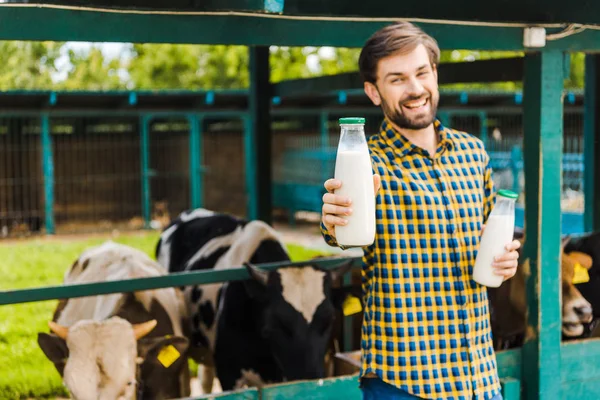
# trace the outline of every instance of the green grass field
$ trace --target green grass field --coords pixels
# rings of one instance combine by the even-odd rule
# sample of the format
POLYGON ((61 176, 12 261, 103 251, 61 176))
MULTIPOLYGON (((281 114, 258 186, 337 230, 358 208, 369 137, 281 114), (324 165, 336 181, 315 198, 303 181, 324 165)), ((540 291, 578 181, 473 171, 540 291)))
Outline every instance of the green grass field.
MULTIPOLYGON (((51 362, 47 359, 37 344, 37 332, 48 332, 47 323, 51 317, 57 301, 48 301, 8 306, 0 306, 0 399, 54 398, 67 395, 59 376, 51 362)), ((38 239, 0 244, 0 290, 16 289, 61 284, 64 273, 83 250, 88 247, 100 244, 110 236, 78 239, 69 238, 62 240, 58 238, 48 239, 38 239)), ((112 240, 143 250, 152 257, 159 233, 155 232, 124 234, 112 240)), ((289 244, 288 248, 294 261, 307 259, 320 253, 289 244)))

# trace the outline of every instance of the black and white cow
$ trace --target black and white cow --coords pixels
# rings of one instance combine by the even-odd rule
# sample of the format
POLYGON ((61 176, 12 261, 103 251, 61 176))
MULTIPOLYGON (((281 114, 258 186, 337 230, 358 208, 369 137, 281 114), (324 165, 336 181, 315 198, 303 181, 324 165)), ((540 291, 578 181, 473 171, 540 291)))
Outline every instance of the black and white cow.
MULTIPOLYGON (((164 230, 157 246, 156 258, 170 272, 175 272, 205 269, 227 269, 245 265, 252 279, 221 284, 211 284, 185 288, 185 295, 192 321, 192 345, 209 348, 213 358, 217 376, 224 390, 231 390, 257 377, 259 382, 279 382, 288 380, 324 378, 324 359, 330 340, 334 314, 343 297, 343 290, 332 289, 332 283, 350 268, 350 263, 345 263, 341 268, 328 272, 310 264, 282 268, 268 273, 253 264, 289 261, 289 256, 275 229, 260 221, 249 221, 203 209, 183 213, 164 230)), ((211 391, 212 379, 205 376, 202 380, 204 391, 211 391)))
POLYGON ((592 265, 588 272, 587 281, 575 284, 575 287, 579 290, 581 294, 591 305, 593 312, 594 323, 592 325, 592 329, 595 325, 596 329, 592 336, 600 337, 600 270, 600 231, 585 234, 578 237, 566 237, 565 252, 578 252, 586 254, 590 256, 592 260, 592 265))

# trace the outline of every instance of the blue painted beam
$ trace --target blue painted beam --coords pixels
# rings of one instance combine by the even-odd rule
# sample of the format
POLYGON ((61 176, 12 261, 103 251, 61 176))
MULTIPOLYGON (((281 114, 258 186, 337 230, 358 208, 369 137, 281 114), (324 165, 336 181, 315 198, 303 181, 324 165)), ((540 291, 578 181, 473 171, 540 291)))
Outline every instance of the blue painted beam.
POLYGON ((54 201, 54 161, 52 147, 52 142, 50 118, 47 113, 41 113, 41 134, 42 158, 44 181, 44 198, 45 224, 46 234, 55 234, 54 201))
POLYGON ((140 136, 140 150, 141 168, 142 214, 144 222, 144 226, 146 229, 150 228, 151 210, 151 203, 150 170, 149 164, 150 162, 150 157, 149 134, 151 117, 147 115, 143 115, 140 120, 141 127, 140 136))
POLYGON ((202 161, 201 128, 204 120, 196 115, 189 115, 188 119, 190 126, 189 138, 190 180, 190 200, 191 206, 193 209, 202 207, 203 202, 202 181, 203 178, 201 165, 202 161))
POLYGON ((561 370, 560 346, 561 340, 560 272, 559 265, 561 234, 561 205, 560 200, 562 173, 563 127, 563 54, 559 50, 526 54, 524 85, 524 160, 526 188, 525 199, 525 221, 527 236, 523 251, 522 259, 529 267, 530 273, 526 280, 527 302, 527 337, 523 349, 523 383, 526 399, 561 399, 561 383, 559 378, 561 370))
POLYGON ((249 119, 249 132, 246 132, 246 169, 248 189, 247 194, 255 199, 248 211, 248 217, 252 219, 258 219, 270 224, 272 219, 272 141, 270 107, 271 100, 270 91, 269 47, 249 47, 250 88, 248 101, 249 119))
POLYGON ((589 232, 600 229, 600 172, 598 172, 600 167, 600 125, 598 119, 598 114, 600 111, 600 57, 595 54, 586 55, 585 64, 585 91, 584 114, 584 218, 585 230, 589 232))

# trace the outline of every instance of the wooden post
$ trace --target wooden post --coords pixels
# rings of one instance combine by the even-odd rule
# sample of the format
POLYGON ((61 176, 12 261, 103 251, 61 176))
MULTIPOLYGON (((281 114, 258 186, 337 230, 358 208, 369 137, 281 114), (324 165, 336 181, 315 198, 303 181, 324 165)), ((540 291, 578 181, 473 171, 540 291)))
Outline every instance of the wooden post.
POLYGON ((202 207, 203 202, 202 189, 202 170, 201 166, 202 160, 201 133, 201 127, 203 124, 203 118, 195 114, 188 115, 188 119, 190 126, 189 136, 190 176, 190 198, 191 208, 195 209, 202 207))
POLYGON ((600 110, 598 102, 600 98, 600 55, 596 54, 587 54, 585 61, 585 89, 584 112, 584 196, 585 200, 584 213, 584 230, 588 232, 600 230, 600 173, 595 172, 600 168, 600 127, 597 114, 600 110))
POLYGON ((269 48, 265 46, 250 46, 249 51, 250 85, 249 98, 249 119, 247 123, 248 129, 245 133, 246 137, 245 144, 247 192, 249 197, 248 212, 248 219, 258 219, 270 224, 272 219, 272 150, 272 143, 270 108, 271 89, 269 71, 269 48))
POLYGON ((55 234, 54 199, 54 190, 55 186, 54 181, 54 161, 52 147, 52 138, 50 128, 50 118, 48 113, 42 113, 41 118, 41 133, 42 159, 44 179, 45 211, 45 224, 46 234, 50 235, 55 234))
POLYGON ((544 51, 526 55, 524 79, 524 114, 525 204, 526 241, 523 257, 524 267, 529 274, 526 285, 528 317, 527 324, 527 337, 523 349, 523 385, 527 399, 561 399, 561 302, 560 259, 561 209, 560 198, 562 181, 563 117, 562 93, 563 87, 563 54, 559 51, 544 51))
POLYGON ((150 117, 146 115, 143 115, 140 120, 141 127, 140 134, 140 150, 141 168, 142 212, 144 222, 144 226, 147 230, 150 226, 151 211, 150 208, 151 199, 150 190, 150 170, 149 166, 150 158, 149 135, 150 123, 150 117))

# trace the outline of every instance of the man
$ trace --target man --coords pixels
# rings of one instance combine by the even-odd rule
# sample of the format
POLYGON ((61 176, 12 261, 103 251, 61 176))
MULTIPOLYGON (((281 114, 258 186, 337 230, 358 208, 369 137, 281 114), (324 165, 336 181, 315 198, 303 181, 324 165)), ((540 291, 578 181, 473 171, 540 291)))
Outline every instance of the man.
MULTIPOLYGON (((380 132, 368 139, 374 175, 377 228, 374 244, 363 248, 363 285, 365 310, 362 331, 361 386, 365 399, 501 399, 495 355, 493 350, 486 288, 472 281, 472 269, 484 224, 495 202, 495 196, 488 156, 481 141, 471 135, 444 127, 435 118, 439 99, 437 72, 440 51, 435 40, 410 23, 401 22, 381 29, 367 41, 360 55, 359 64, 366 94, 376 106, 381 106, 384 116, 380 132)), ((345 224, 345 218, 352 213, 352 200, 333 194, 343 183, 330 178, 324 183, 327 191, 323 198, 321 229, 327 243, 336 247, 335 226, 345 224)), ((519 242, 506 243, 506 252, 494 262, 495 271, 507 279, 514 276, 517 267, 519 242)))

